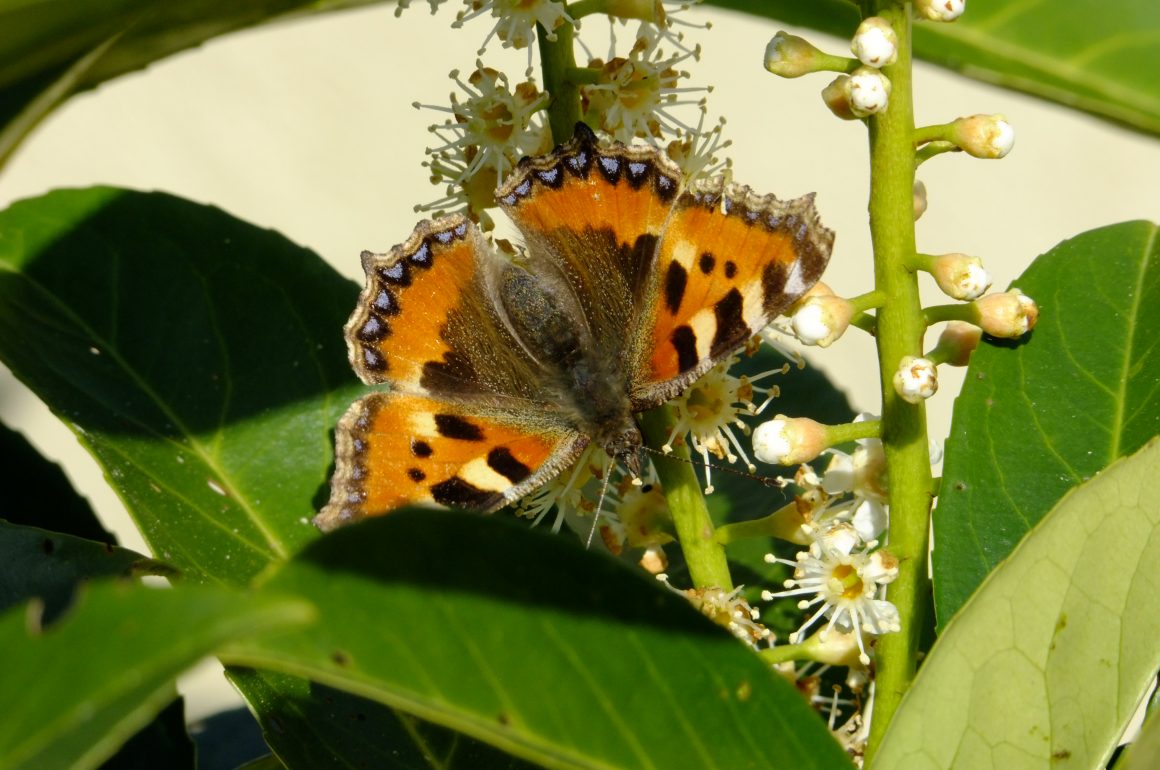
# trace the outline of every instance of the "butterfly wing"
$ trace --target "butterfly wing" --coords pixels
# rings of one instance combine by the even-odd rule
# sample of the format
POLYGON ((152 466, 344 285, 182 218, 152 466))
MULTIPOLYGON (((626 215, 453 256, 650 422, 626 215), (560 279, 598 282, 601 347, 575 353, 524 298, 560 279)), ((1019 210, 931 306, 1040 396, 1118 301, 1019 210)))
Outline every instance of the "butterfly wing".
POLYGON ((588 440, 581 435, 549 426, 538 429, 480 414, 477 409, 423 396, 394 391, 373 393, 355 402, 340 422, 336 432, 336 470, 332 478, 332 497, 314 521, 324 532, 363 517, 380 514, 408 504, 438 504, 489 512, 520 498, 552 478, 578 457, 588 440))
POLYGON ((502 264, 466 217, 455 216, 420 223, 407 241, 383 255, 363 253, 367 282, 345 331, 351 363, 364 382, 389 384, 390 391, 370 394, 352 405, 336 430, 336 469, 332 479, 330 500, 315 521, 324 530, 411 503, 433 502, 491 511, 547 481, 578 456, 588 440, 571 428, 569 419, 537 384, 544 381, 538 365, 515 339, 500 316, 490 286, 502 264))
POLYGON ((771 195, 759 196, 744 186, 726 185, 721 177, 696 182, 678 195, 662 233, 641 324, 634 327, 650 357, 636 370, 631 392, 634 410, 651 408, 676 395, 782 313, 816 283, 828 262, 835 234, 820 224, 811 195, 785 202, 771 195))
POLYGON ((659 238, 680 188, 680 171, 667 157, 648 146, 599 146, 591 130, 579 123, 574 138, 547 155, 523 159, 517 171, 497 193, 497 200, 521 232, 527 247, 531 270, 546 281, 556 280, 560 301, 571 304, 594 355, 618 358, 622 372, 633 372, 647 359, 646 340, 625 334, 637 326, 648 295, 659 238))
POLYGON ((835 235, 820 224, 811 195, 787 202, 756 194, 743 186, 727 186, 721 176, 682 187, 680 169, 661 151, 647 146, 599 146, 593 133, 580 123, 572 140, 546 155, 523 160, 519 170, 497 194, 500 204, 521 230, 536 270, 557 273, 576 301, 596 347, 620 357, 635 411, 642 411, 672 398, 800 298, 819 278, 828 261, 835 235))

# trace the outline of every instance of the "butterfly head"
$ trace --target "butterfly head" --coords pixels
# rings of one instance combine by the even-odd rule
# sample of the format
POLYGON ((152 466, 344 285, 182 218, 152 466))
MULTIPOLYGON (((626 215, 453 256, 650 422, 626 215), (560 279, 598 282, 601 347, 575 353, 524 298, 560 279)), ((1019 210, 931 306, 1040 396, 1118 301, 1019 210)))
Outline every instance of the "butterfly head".
POLYGON ((602 447, 606 453, 624 467, 634 479, 640 478, 641 462, 640 454, 643 443, 643 437, 638 427, 634 424, 629 424, 614 431, 602 441, 602 447))

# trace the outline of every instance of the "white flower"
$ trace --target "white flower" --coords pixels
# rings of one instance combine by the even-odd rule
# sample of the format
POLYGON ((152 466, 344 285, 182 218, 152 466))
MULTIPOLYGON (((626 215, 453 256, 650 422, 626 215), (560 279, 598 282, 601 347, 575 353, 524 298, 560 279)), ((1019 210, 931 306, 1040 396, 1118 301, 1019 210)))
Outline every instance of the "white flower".
POLYGON ((914 220, 917 221, 925 212, 928 206, 927 191, 924 183, 920 180, 916 180, 913 187, 913 198, 914 220))
POLYGON ((432 203, 416 207, 416 211, 433 211, 441 214, 455 208, 466 209, 475 215, 495 205, 494 191, 522 156, 542 152, 551 143, 542 112, 548 98, 529 80, 511 88, 506 75, 477 62, 477 69, 464 81, 455 70, 450 75, 465 97, 452 93, 449 107, 417 104, 413 106, 449 113, 451 117, 441 124, 432 125, 429 130, 444 143, 426 151, 431 158, 423 164, 430 168, 432 183, 446 185, 448 195, 432 203))
POLYGON ((515 512, 518 517, 532 519, 532 526, 537 526, 553 508, 557 512, 551 528, 554 533, 559 532, 566 519, 586 513, 590 516, 596 506, 584 497, 583 490, 586 483, 600 473, 608 456, 591 443, 578 460, 571 467, 516 503, 515 512), (597 457, 597 452, 604 457, 597 457))
POLYGON ((1015 136, 1014 127, 1001 115, 976 115, 957 119, 952 124, 955 144, 972 156, 984 159, 998 159, 1006 156, 1013 147, 1015 136))
POLYGON ((941 357, 943 363, 953 366, 966 366, 969 362, 971 354, 977 347, 981 339, 982 329, 976 325, 961 321, 950 321, 946 325, 939 337, 935 349, 941 357))
POLYGON ((1037 305, 1033 299, 1015 289, 1010 291, 984 296, 974 303, 978 316, 978 325, 987 333, 998 338, 1017 338, 1034 328, 1037 321, 1039 310, 1037 305))
POLYGON ((702 105, 699 99, 682 98, 688 93, 707 93, 712 88, 682 87, 680 81, 688 78, 688 73, 677 69, 679 64, 691 58, 700 58, 700 47, 668 57, 658 46, 664 38, 653 26, 642 24, 635 43, 627 58, 615 57, 606 62, 597 59, 590 61, 589 67, 598 71, 596 83, 582 86, 580 90, 584 102, 586 122, 601 129, 620 141, 628 142, 637 137, 654 140, 661 136, 663 132, 692 134, 695 129, 675 116, 671 109, 684 105, 702 105))
POLYGON ((991 279, 979 258, 959 253, 951 253, 935 257, 932 263, 930 272, 944 293, 955 299, 969 301, 977 299, 991 286, 991 279))
POLYGON ((554 0, 464 0, 468 10, 461 11, 452 25, 456 29, 465 23, 487 13, 498 19, 481 44, 478 53, 483 54, 487 44, 494 35, 501 40, 504 48, 528 48, 528 60, 527 75, 532 73, 531 59, 537 24, 547 31, 548 40, 556 40, 554 31, 566 22, 576 25, 575 19, 568 15, 565 3, 554 0))
POLYGON ((708 177, 731 169, 732 161, 727 158, 721 160, 716 154, 732 145, 732 140, 722 140, 723 130, 726 122, 724 118, 719 118, 718 123, 711 129, 705 130, 704 123, 707 111, 703 105, 697 126, 692 133, 683 132, 666 147, 666 153, 680 168, 685 178, 686 185, 698 177, 708 177))
POLYGON ((965 0, 915 0, 915 12, 920 16, 928 20, 942 22, 950 22, 956 20, 965 10, 965 0))
POLYGON ((750 606, 741 594, 743 585, 727 592, 717 587, 695 588, 684 590, 677 589, 670 584, 667 574, 661 573, 655 577, 672 591, 684 597, 696 608, 712 621, 727 628, 737 638, 755 649, 764 644, 773 643, 773 633, 759 622, 761 611, 750 606))
MULTIPOLYGON (((397 0, 397 6, 394 13, 396 17, 401 16, 403 11, 410 7, 412 0, 397 0)), ((430 8, 430 12, 433 16, 437 12, 439 5, 440 5, 447 0, 426 0, 430 8)))
POLYGON ((814 609, 813 613, 789 639, 791 643, 801 642, 810 628, 823 618, 829 619, 820 635, 823 640, 833 630, 843 633, 858 632, 859 659, 864 665, 870 663, 862 634, 879 635, 900 630, 899 616, 896 608, 888 601, 878 598, 886 586, 898 576, 898 561, 885 550, 867 551, 874 543, 863 543, 852 525, 839 523, 819 533, 807 551, 799 553, 794 562, 767 555, 766 561, 787 564, 794 567, 794 576, 785 583, 786 590, 778 592, 763 591, 762 598, 766 601, 781 597, 808 596, 797 604, 800 609, 814 609))
MULTIPOLYGON (((818 483, 830 498, 841 498, 842 502, 829 505, 813 516, 814 527, 822 527, 832 522, 845 521, 850 523, 863 541, 868 542, 876 538, 885 530, 888 523, 886 461, 881 440, 876 438, 858 439, 856 448, 851 455, 834 448, 825 451, 832 458, 818 483), (844 495, 852 495, 850 500, 844 499, 844 495)), ((876 418, 863 412, 855 418, 855 423, 876 418)))
POLYGON ((785 78, 794 78, 817 71, 819 66, 826 58, 822 52, 803 38, 780 30, 769 42, 765 51, 764 66, 769 72, 785 78))
POLYGON ((795 312, 791 315, 791 323, 794 334, 803 344, 827 347, 839 338, 848 327, 853 316, 854 308, 850 302, 833 294, 815 294, 808 295, 800 301, 795 312))
POLYGON ((778 389, 758 387, 754 383, 764 378, 788 371, 788 364, 778 369, 760 373, 751 378, 746 376, 736 377, 729 373, 729 368, 740 359, 735 354, 711 369, 680 396, 670 401, 676 417, 676 422, 662 450, 670 452, 675 441, 688 432, 692 449, 701 455, 705 463, 706 493, 713 492, 709 463, 709 455, 731 463, 742 459, 751 473, 756 470, 738 439, 735 429, 747 434, 750 428, 740 419, 741 415, 759 414, 778 394, 778 389), (755 403, 754 399, 759 393, 766 396, 760 404, 755 403))
POLYGON ((762 423, 754 430, 752 443, 755 457, 763 462, 781 465, 794 465, 814 459, 827 446, 827 436, 825 426, 809 418, 788 418, 780 414, 776 419, 762 423))
POLYGON ((891 86, 889 79, 878 70, 871 67, 861 67, 854 71, 850 76, 848 83, 850 109, 855 116, 861 118, 880 113, 886 109, 888 105, 891 86))
POLYGON ((897 35, 889 23, 881 17, 874 16, 863 19, 852 40, 851 49, 855 56, 866 66, 878 68, 892 64, 897 60, 897 35))
POLYGON ((901 398, 909 403, 916 404, 934 395, 938 388, 937 366, 931 360, 921 357, 905 356, 900 361, 893 379, 893 385, 896 392, 901 398))

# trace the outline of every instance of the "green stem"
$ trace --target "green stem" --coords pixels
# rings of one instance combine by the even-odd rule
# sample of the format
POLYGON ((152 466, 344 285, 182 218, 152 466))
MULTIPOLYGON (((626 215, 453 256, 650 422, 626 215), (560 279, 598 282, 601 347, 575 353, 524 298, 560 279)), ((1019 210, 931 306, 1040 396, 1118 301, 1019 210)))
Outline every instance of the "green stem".
POLYGON ((876 334, 876 329, 877 321, 875 315, 863 312, 855 315, 851 320, 850 325, 868 333, 872 335, 876 334))
POLYGON ((933 141, 924 145, 917 150, 915 156, 915 162, 917 166, 938 155, 953 152, 961 152, 961 148, 951 142, 937 141, 933 141))
POLYGON ((913 114, 910 5, 888 0, 875 0, 875 12, 890 23, 898 36, 898 62, 882 69, 893 85, 888 111, 869 120, 871 167, 870 219, 875 265, 875 286, 890 299, 877 313, 877 341, 882 393, 882 437, 890 480, 890 515, 889 550, 900 560, 899 575, 887 593, 899 612, 903 631, 882 636, 877 643, 876 697, 866 760, 868 768, 897 708, 914 675, 929 591, 926 571, 931 493, 931 475, 924 405, 908 403, 896 394, 891 381, 903 356, 920 356, 925 322, 920 303, 917 278, 907 265, 916 253, 913 206, 915 128, 913 114))
POLYGON ((715 541, 722 545, 727 545, 744 539, 762 537, 775 537, 804 546, 808 541, 802 534, 801 529, 804 519, 795 502, 791 502, 776 511, 762 518, 724 524, 715 531, 715 541))
POLYGON ((652 457, 674 524, 677 536, 694 586, 699 588, 717 587, 730 592, 733 586, 723 546, 714 537, 715 533, 694 467, 690 462, 688 448, 683 445, 674 447, 670 457, 663 456, 659 448, 667 442, 673 426, 672 410, 665 405, 641 414, 641 424, 647 445, 657 450, 652 457))
POLYGON ((831 446, 861 439, 881 437, 882 426, 880 420, 863 420, 861 421, 826 426, 826 443, 831 446))
POLYGON ((930 142, 954 142, 954 124, 938 124, 914 128, 912 133, 913 141, 913 145, 917 147, 930 142))
POLYGON ((847 300, 854 308, 855 313, 863 312, 881 307, 886 301, 886 297, 880 290, 873 290, 847 300))
POLYGON ((541 57, 541 70, 546 90, 550 97, 547 108, 550 129, 554 143, 562 143, 572 136, 576 123, 580 122, 580 93, 577 83, 568 76, 577 69, 573 46, 573 27, 565 22, 554 31, 555 40, 549 40, 549 34, 541 25, 537 25, 537 36, 541 57))
POLYGON ((923 310, 923 315, 926 325, 933 325, 937 323, 955 320, 978 324, 979 320, 979 312, 973 303, 959 303, 933 306, 928 307, 923 310))
POLYGON ((803 645, 791 644, 781 644, 761 650, 759 654, 764 661, 771 665, 792 661, 807 660, 813 659, 803 645))

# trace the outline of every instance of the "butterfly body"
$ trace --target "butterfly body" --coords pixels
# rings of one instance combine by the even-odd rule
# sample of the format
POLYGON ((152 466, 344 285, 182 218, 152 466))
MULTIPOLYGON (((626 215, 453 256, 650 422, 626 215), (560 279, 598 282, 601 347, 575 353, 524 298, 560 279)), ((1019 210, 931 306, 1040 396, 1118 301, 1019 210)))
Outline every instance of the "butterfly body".
POLYGON ((420 223, 408 240, 382 255, 363 253, 367 283, 345 331, 353 367, 366 382, 390 385, 357 401, 338 425, 331 499, 315 521, 323 530, 407 504, 429 502, 488 511, 518 499, 564 470, 592 442, 635 471, 641 436, 634 415, 672 398, 783 311, 818 279, 829 255, 834 235, 818 223, 811 196, 784 202, 714 178, 685 187, 675 164, 654 148, 616 144, 604 148, 580 125, 574 138, 549 154, 525 159, 496 197, 523 235, 526 252, 515 258, 496 253, 467 219, 459 215, 420 223))

